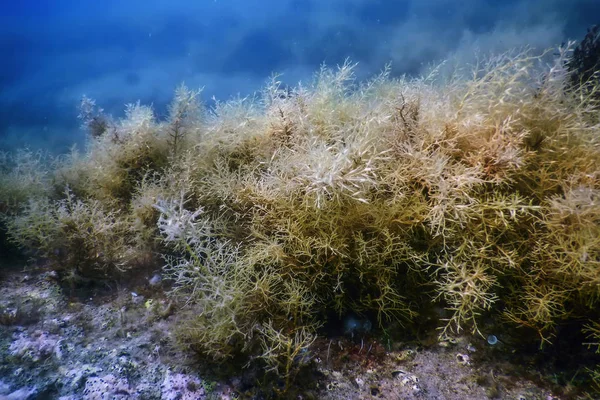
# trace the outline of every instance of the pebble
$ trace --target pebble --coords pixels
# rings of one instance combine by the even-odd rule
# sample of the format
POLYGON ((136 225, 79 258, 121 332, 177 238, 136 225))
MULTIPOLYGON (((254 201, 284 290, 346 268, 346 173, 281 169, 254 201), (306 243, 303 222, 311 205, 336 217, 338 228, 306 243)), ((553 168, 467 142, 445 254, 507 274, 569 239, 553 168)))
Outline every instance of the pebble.
POLYGON ((460 354, 460 353, 456 355, 457 362, 462 365, 469 365, 470 358, 469 355, 465 354, 460 354))
POLYGON ((156 286, 160 284, 162 280, 161 276, 159 274, 155 274, 149 281, 149 284, 152 286, 156 286))
POLYGON ((138 294, 134 292, 132 292, 132 302, 135 304, 139 304, 144 303, 145 299, 144 296, 138 294))

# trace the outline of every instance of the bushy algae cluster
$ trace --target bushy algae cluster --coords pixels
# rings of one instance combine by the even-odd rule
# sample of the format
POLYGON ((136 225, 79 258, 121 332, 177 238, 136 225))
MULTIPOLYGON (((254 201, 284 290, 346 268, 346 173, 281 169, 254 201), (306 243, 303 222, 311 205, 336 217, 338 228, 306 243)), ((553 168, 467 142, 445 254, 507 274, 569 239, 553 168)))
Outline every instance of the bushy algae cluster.
POLYGON ((217 103, 209 109, 200 104, 200 92, 178 87, 166 121, 158 121, 151 108, 138 103, 127 106, 125 119, 116 121, 103 114, 89 98, 83 101, 81 118, 91 133, 88 149, 51 160, 26 151, 3 157, 0 179, 0 208, 10 241, 46 261, 70 284, 148 269, 160 262, 172 284, 170 295, 181 307, 181 325, 176 328, 181 345, 221 361, 241 357, 250 362, 261 363, 284 379, 287 387, 300 367, 309 361, 311 344, 329 319, 350 314, 373 321, 373 329, 384 328, 396 320, 408 329, 433 303, 447 310, 439 322, 440 335, 465 331, 479 335, 481 317, 524 329, 542 345, 551 343, 557 326, 578 320, 592 344, 600 341, 600 183, 600 117, 597 80, 573 84, 567 64, 570 49, 564 47, 556 55, 515 52, 486 59, 474 66, 415 79, 391 78, 387 68, 378 76, 360 84, 353 79, 354 64, 346 63, 336 69, 322 68, 310 85, 287 88, 274 76, 258 96, 217 103))

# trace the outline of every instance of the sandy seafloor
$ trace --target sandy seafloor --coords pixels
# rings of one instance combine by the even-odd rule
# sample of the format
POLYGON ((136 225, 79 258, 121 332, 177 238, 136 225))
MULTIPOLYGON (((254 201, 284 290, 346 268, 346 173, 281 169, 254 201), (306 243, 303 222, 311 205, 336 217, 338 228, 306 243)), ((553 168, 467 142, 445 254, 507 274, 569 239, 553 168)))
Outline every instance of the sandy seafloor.
MULTIPOLYGON (((151 286, 146 277, 131 289, 115 285, 73 295, 59 285, 52 271, 24 271, 19 268, 4 268, 0 282, 0 400, 35 399, 87 400, 98 399, 267 399, 269 393, 257 389, 255 371, 245 370, 217 375, 211 373, 211 367, 202 367, 202 360, 184 353, 173 344, 178 310, 170 305, 161 285, 151 286)), ((313 366, 309 385, 303 385, 302 394, 290 392, 282 397, 297 399, 414 399, 459 400, 495 398, 503 399, 543 400, 576 398, 576 395, 524 361, 516 363, 504 355, 516 352, 501 343, 493 347, 480 337, 459 337, 425 346, 413 343, 397 343, 385 347, 373 337, 319 337, 310 360, 313 366)))

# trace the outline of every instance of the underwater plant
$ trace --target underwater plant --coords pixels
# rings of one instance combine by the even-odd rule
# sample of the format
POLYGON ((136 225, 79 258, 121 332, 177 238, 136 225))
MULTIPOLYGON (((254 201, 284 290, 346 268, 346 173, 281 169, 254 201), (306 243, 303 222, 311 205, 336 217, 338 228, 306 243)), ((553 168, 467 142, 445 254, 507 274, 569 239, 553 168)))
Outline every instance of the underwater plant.
POLYGON ((551 344, 558 327, 571 321, 597 322, 600 274, 600 150, 597 100, 587 94, 598 90, 597 82, 574 88, 570 66, 572 43, 553 55, 518 50, 483 60, 469 70, 443 76, 436 70, 420 79, 391 78, 389 66, 373 79, 360 83, 354 79, 355 65, 347 62, 335 69, 323 67, 310 85, 285 88, 275 75, 259 96, 216 103, 211 109, 202 109, 198 92, 179 87, 166 122, 157 121, 151 108, 138 104, 127 105, 126 118, 111 124, 111 128, 93 137, 85 154, 72 154, 55 165, 48 189, 6 219, 13 241, 86 276, 109 275, 139 267, 139 254, 161 254, 165 276, 171 281, 169 296, 181 306, 176 333, 181 346, 222 362, 240 357, 284 379, 284 393, 300 370, 310 365, 310 349, 322 326, 352 317, 374 324, 360 334, 398 326, 412 327, 433 304, 444 309, 437 324, 441 336, 465 332, 486 337, 483 327, 491 319, 524 331, 520 340, 551 344))
POLYGON ((352 79, 353 65, 346 63, 336 71, 321 69, 313 85, 284 91, 275 77, 264 91, 261 104, 250 98, 217 105, 205 123, 203 139, 179 160, 188 180, 174 206, 160 205, 163 238, 174 243, 173 228, 180 227, 175 251, 183 251, 183 258, 170 258, 167 267, 175 282, 174 293, 183 293, 192 317, 180 332, 182 342, 201 352, 230 358, 239 353, 260 354, 271 338, 300 331, 315 335, 330 313, 374 316, 380 328, 392 321, 414 322, 424 302, 439 302, 449 315, 440 328, 442 335, 465 330, 478 333, 481 315, 494 315, 533 332, 543 344, 549 342, 557 325, 575 316, 584 317, 595 300, 594 277, 598 255, 596 207, 598 148, 593 102, 568 91, 567 49, 562 49, 557 58, 546 67, 546 54, 510 53, 481 62, 470 79, 458 78, 442 82, 433 77, 411 81, 388 78, 389 70, 367 83, 355 85, 352 79), (432 288, 428 297, 423 298, 423 288, 432 288), (574 211, 579 217, 564 220, 574 211))
POLYGON ((8 230, 10 238, 21 247, 34 250, 37 257, 53 260, 57 270, 66 271, 65 277, 73 277, 77 275, 85 277, 106 277, 116 270, 124 270, 129 264, 128 256, 132 256, 134 252, 130 249, 128 219, 108 209, 97 200, 89 202, 78 200, 72 192, 67 191, 63 200, 53 201, 47 198, 31 199, 28 205, 23 209, 23 213, 8 220, 8 230))
POLYGON ((573 54, 567 62, 567 67, 570 73, 570 82, 573 87, 584 87, 586 94, 600 101, 600 94, 597 89, 600 78, 600 26, 596 25, 588 29, 586 36, 577 46, 574 50, 573 54))

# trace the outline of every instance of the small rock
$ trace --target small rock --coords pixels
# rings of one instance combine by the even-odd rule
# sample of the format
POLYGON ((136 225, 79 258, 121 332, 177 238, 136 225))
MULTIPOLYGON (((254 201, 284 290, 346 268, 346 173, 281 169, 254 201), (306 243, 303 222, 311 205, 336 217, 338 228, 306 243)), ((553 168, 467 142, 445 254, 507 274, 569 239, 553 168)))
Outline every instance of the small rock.
POLYGON ((57 280, 59 279, 59 275, 57 271, 54 270, 47 272, 46 276, 48 279, 57 280))
POLYGON ((159 274, 155 274, 149 281, 150 286, 156 286, 160 284, 162 280, 162 278, 159 274))
POLYGON ((456 355, 457 362, 461 365, 469 365, 469 359, 470 361, 469 355, 465 354, 460 354, 460 353, 456 355))
POLYGON ((144 296, 138 294, 134 292, 132 292, 132 302, 135 304, 139 304, 143 303, 145 299, 144 296))
POLYGON ((419 385, 419 380, 417 376, 411 374, 407 374, 402 378, 400 382, 401 386, 406 387, 410 387, 411 390, 416 393, 421 391, 422 390, 420 386, 419 385))
POLYGON ((9 385, 4 383, 5 382, 0 381, 0 395, 5 395, 9 393, 10 391, 10 387, 9 385))
POLYGON ((4 400, 29 400, 35 398, 35 395, 37 392, 36 388, 21 388, 7 395, 2 398, 4 400))
POLYGON ((165 400, 199 400, 205 398, 205 391, 201 381, 197 378, 189 375, 179 374, 173 374, 168 370, 165 378, 161 386, 162 396, 161 398, 165 400))

